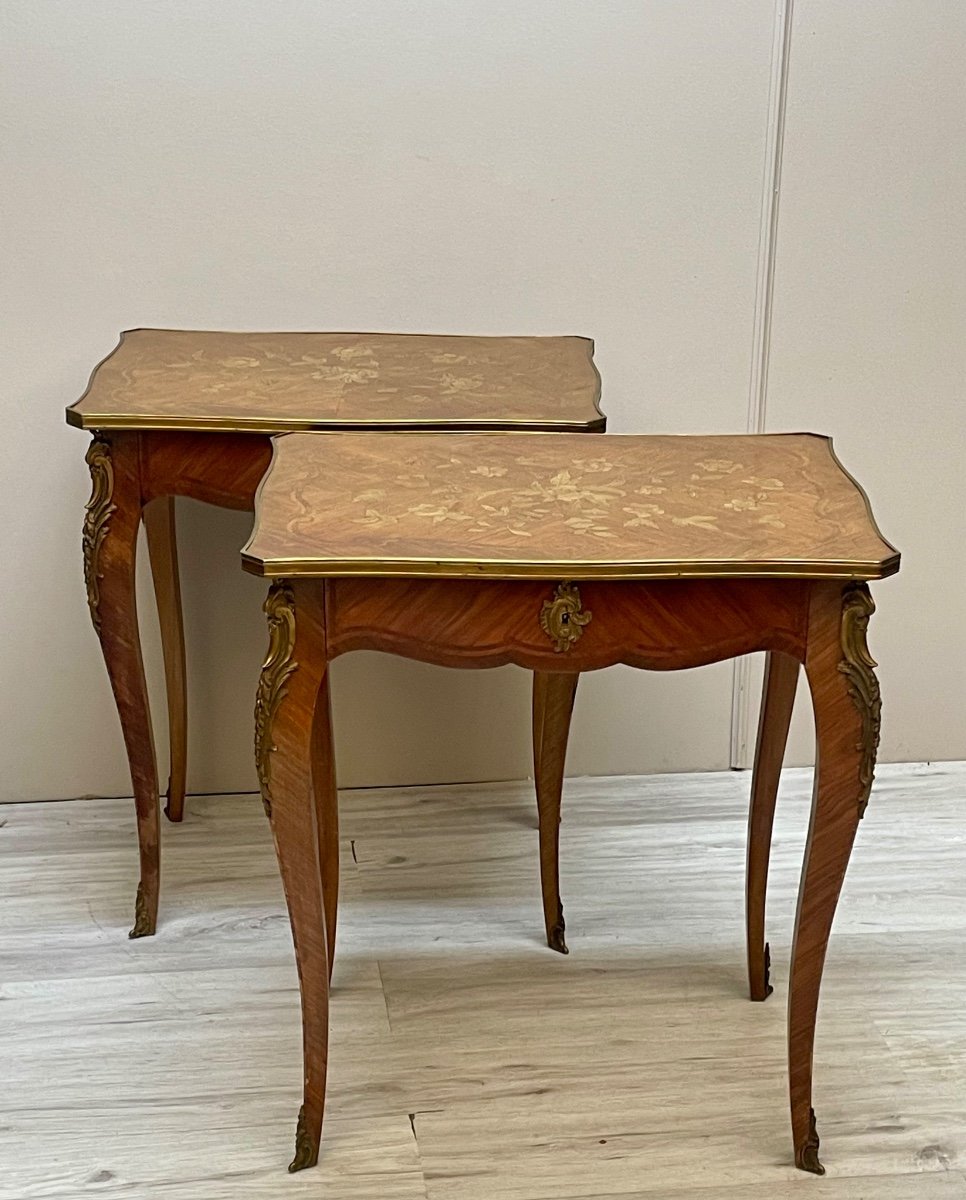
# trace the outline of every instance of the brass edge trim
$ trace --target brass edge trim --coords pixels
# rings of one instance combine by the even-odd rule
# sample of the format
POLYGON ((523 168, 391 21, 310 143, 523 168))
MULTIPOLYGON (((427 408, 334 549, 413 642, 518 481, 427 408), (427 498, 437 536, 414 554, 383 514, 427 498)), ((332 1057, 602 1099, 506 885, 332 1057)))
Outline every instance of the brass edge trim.
MULTIPOLYGON (((260 519, 261 496, 272 473, 276 458, 279 452, 279 437, 284 435, 278 435, 271 438, 271 455, 268 467, 263 474, 256 487, 252 503, 253 520, 249 538, 241 550, 243 559, 254 541, 258 531, 260 519)), ((253 572, 259 574, 262 572, 253 572)))
POLYGON ((295 633, 295 611, 293 590, 283 581, 274 582, 262 609, 268 617, 269 647, 262 665, 255 701, 255 732, 254 737, 256 764, 262 799, 266 814, 271 818, 271 754, 276 748, 272 741, 272 726, 280 705, 287 694, 286 682, 299 665, 293 661, 295 633))
POLYGON ((874 515, 869 498, 863 487, 847 468, 843 465, 834 448, 833 439, 829 436, 824 436, 826 445, 833 462, 853 485, 860 495, 864 503, 869 521, 874 531, 884 545, 890 549, 896 557, 898 570, 898 561, 901 554, 896 547, 884 537, 874 515))
POLYGON ((97 363, 91 371, 84 392, 73 404, 66 409, 66 418, 68 423, 81 428, 96 428, 97 426, 84 424, 84 415, 77 411, 78 407, 88 395, 93 385, 94 377, 99 369, 121 348, 128 331, 122 331, 114 348, 97 363))
POLYGON ((591 401, 601 421, 593 423, 593 428, 603 432, 606 428, 606 415, 601 407, 602 385, 602 379, 594 358, 596 347, 593 339, 585 339, 589 344, 588 362, 595 380, 595 391, 591 401))
POLYGON ((867 631, 870 617, 875 612, 875 605, 867 586, 860 582, 844 589, 840 639, 844 659, 838 665, 838 670, 848 678, 848 693, 860 715, 863 735, 854 748, 861 753, 859 772, 861 788, 858 803, 858 816, 863 817, 871 794, 881 726, 881 693, 874 669, 877 664, 868 650, 867 631))
POLYGON ((675 578, 685 579, 758 577, 765 578, 868 580, 885 578, 899 570, 899 556, 878 562, 818 562, 771 560, 744 562, 721 560, 694 563, 666 560, 597 563, 551 562, 523 564, 494 560, 472 562, 410 558, 385 560, 261 559, 251 552, 257 530, 257 507, 255 532, 241 552, 243 570, 267 578, 286 576, 324 577, 393 577, 495 578, 506 580, 558 580, 562 578, 584 582, 617 579, 636 581, 675 578))
MULTIPOLYGON (((579 341, 586 344, 588 360, 596 387, 589 400, 598 418, 580 422, 545 423, 546 432, 563 428, 599 432, 605 431, 607 417, 600 405, 602 385, 600 373, 594 360, 595 343, 593 338, 577 334, 549 335, 500 334, 496 335, 458 334, 420 334, 411 332, 319 330, 236 330, 184 329, 148 326, 122 330, 115 347, 93 367, 82 395, 66 409, 66 423, 78 428, 153 429, 195 431, 215 428, 228 432, 250 432, 271 433, 282 428, 281 423, 264 423, 256 419, 235 422, 230 425, 217 425, 218 419, 191 418, 187 419, 136 416, 132 414, 92 414, 79 412, 78 408, 90 393, 96 373, 120 349, 128 334, 141 332, 281 336, 321 334, 337 337, 426 337, 459 339, 472 338, 494 341, 513 339, 553 341, 579 341)), ((289 422, 283 428, 310 431, 320 428, 316 423, 289 422)), ((441 431, 452 427, 451 423, 439 423, 441 431)), ((372 424, 363 422, 358 428, 372 428, 372 424)), ((355 425, 348 425, 341 428, 352 429, 355 425)), ((460 426, 472 431, 473 426, 460 426)), ((545 426, 529 426, 541 430, 545 426)))
POLYGON ((119 429, 136 431, 259 433, 269 435, 286 432, 380 432, 395 433, 418 432, 512 432, 516 433, 605 432, 606 417, 595 404, 599 417, 586 420, 535 421, 526 419, 510 420, 503 418, 464 420, 447 420, 439 418, 409 418, 388 424, 384 419, 342 421, 334 418, 316 421, 287 418, 271 420, 260 418, 240 418, 224 421, 220 418, 188 418, 115 414, 79 413, 74 406, 66 408, 66 423, 81 429, 119 429))
POLYGON ((101 620, 99 609, 100 596, 99 581, 102 577, 98 569, 100 549, 108 533, 111 515, 116 511, 116 505, 112 502, 114 487, 114 474, 110 451, 110 444, 107 440, 94 437, 84 458, 90 469, 92 484, 91 495, 86 505, 82 534, 82 544, 85 584, 89 609, 95 630, 100 634, 101 620))
POLYGON ((496 341, 519 340, 550 341, 576 341, 588 343, 593 353, 594 339, 585 334, 531 334, 509 333, 491 334, 415 332, 411 330, 389 330, 301 329, 267 330, 263 328, 253 329, 222 329, 157 326, 136 326, 122 330, 120 336, 122 340, 127 334, 140 333, 212 334, 234 336, 307 336, 432 338, 456 340, 477 340, 496 341))

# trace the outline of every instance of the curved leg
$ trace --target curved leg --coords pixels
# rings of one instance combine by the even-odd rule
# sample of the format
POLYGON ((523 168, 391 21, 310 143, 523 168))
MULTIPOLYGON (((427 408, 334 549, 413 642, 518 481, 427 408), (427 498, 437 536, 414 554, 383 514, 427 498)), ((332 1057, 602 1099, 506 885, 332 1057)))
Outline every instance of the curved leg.
POLYGON ((135 801, 140 859, 140 873, 131 938, 154 934, 156 927, 160 878, 157 768, 137 620, 135 589, 135 556, 141 509, 137 435, 127 434, 109 440, 95 436, 87 454, 93 486, 84 521, 83 542, 86 588, 93 623, 99 637, 120 718, 131 774, 135 801))
POLYGON ((750 998, 755 1001, 764 1001, 773 990, 769 980, 770 956, 768 944, 764 941, 766 890, 773 823, 781 770, 792 713, 800 665, 793 657, 777 652, 769 652, 766 657, 763 692, 752 781, 748 832, 746 878, 746 939, 750 998))
POLYGON ((295 1156, 288 1169, 293 1172, 314 1165, 318 1157, 325 1095, 328 1034, 328 976, 325 911, 313 790, 313 723, 327 662, 322 607, 315 599, 322 591, 309 584, 293 587, 282 581, 273 584, 265 605, 271 640, 258 685, 255 713, 255 750, 263 801, 270 820, 291 923, 300 987, 303 1033, 304 1088, 297 1127, 295 1156))
POLYGON ((562 791, 567 744, 572 712, 579 675, 553 672, 535 672, 533 692, 533 728, 534 770, 538 810, 541 878, 545 925, 548 944, 552 949, 564 954, 569 953, 565 940, 565 924, 559 890, 559 833, 562 791))
POLYGON ((331 705, 328 672, 321 684, 312 727, 312 739, 313 787, 315 800, 327 941, 329 978, 331 979, 335 952, 340 873, 338 796, 331 722, 331 705))
POLYGON ((813 699, 816 725, 816 761, 812 811, 801 882, 792 957, 789 1004, 789 1071, 791 1115, 796 1165, 804 1170, 823 1175, 811 1098, 815 1021, 828 938, 855 835, 871 789, 879 731, 879 690, 864 634, 874 606, 865 584, 840 587, 814 585, 809 618, 806 672, 813 699))
POLYGON ((143 518, 158 610, 165 672, 170 752, 170 765, 165 814, 172 822, 180 822, 183 817, 186 785, 187 701, 184 633, 176 543, 175 501, 173 496, 159 496, 144 506, 143 518))

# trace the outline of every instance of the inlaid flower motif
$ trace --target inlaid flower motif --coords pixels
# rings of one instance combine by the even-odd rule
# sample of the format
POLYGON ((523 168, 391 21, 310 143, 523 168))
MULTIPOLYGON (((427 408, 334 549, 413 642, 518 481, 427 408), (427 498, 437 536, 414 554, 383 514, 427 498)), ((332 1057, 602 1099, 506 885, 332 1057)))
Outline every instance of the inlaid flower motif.
POLYGON ((586 535, 601 538, 615 538, 617 535, 609 531, 590 516, 571 516, 564 521, 565 525, 579 535, 586 535))
POLYGON ((706 459, 695 464, 709 474, 727 474, 740 469, 742 464, 726 459, 706 459))
POLYGON ((476 390, 483 386, 484 380, 482 375, 457 376, 448 371, 441 373, 440 381, 443 394, 456 394, 462 392, 476 390))
MULTIPOLYGON (((344 362, 359 358, 374 359, 374 350, 372 346, 361 342, 358 346, 334 347, 330 352, 333 356, 344 362)), ((373 362, 368 365, 377 366, 377 363, 373 362)))
POLYGON ((622 511, 631 515, 631 519, 624 522, 624 528, 631 528, 646 527, 658 530, 659 524, 653 519, 658 516, 664 515, 664 509, 655 504, 634 504, 624 506, 622 511))
POLYGON ((564 469, 551 477, 546 484, 536 479, 529 487, 518 492, 517 496, 538 498, 549 501, 556 501, 566 504, 578 504, 590 502, 606 505, 614 499, 625 495, 625 491, 615 485, 594 485, 588 486, 573 478, 570 470, 564 469))
POLYGON ((671 516, 672 523, 680 527, 695 527, 720 532, 715 516, 694 514, 682 517, 678 516, 671 516))
POLYGON ((742 483, 759 488, 766 491, 776 491, 784 489, 784 482, 775 478, 770 478, 750 477, 741 481, 742 483))
POLYGON ((467 356, 448 352, 437 353, 431 356, 431 360, 434 364, 441 365, 451 365, 462 362, 468 361, 467 356))
POLYGON ((370 368, 355 368, 347 367, 327 366, 311 372, 311 378, 321 380, 344 386, 350 383, 361 383, 378 378, 378 371, 370 368))
POLYGON ((591 459, 576 459, 572 460, 573 467, 579 470, 591 472, 608 472, 613 470, 613 464, 606 459, 598 457, 591 459))
MULTIPOLYGON (((642 483, 638 475, 631 490, 621 462, 607 455, 575 459, 553 473, 545 472, 546 460, 536 458, 533 451, 502 462, 489 456, 482 462, 461 452, 455 438, 430 466, 405 452, 387 458, 385 475, 359 484, 362 489, 352 496, 350 518, 360 525, 391 530, 447 525, 459 529, 461 537, 484 541, 530 538, 551 527, 577 541, 628 537, 627 531, 689 529, 720 535, 756 525, 762 530, 784 530, 775 493, 783 486, 780 479, 757 477, 741 478, 741 463, 715 456, 674 469, 665 469, 658 460, 649 465, 642 483)), ((365 370, 359 366, 339 370, 365 370)))
POLYGON ((256 368, 261 365, 260 359, 243 356, 235 356, 221 360, 221 365, 230 369, 256 368))
POLYGON ((367 508, 362 516, 353 518, 353 523, 377 527, 393 524, 397 524, 399 518, 391 514, 385 514, 371 508, 367 508))
POLYGON ((454 510, 452 501, 450 504, 435 505, 425 503, 411 507, 407 511, 412 515, 431 520, 433 524, 449 521, 465 522, 473 519, 470 515, 454 510))

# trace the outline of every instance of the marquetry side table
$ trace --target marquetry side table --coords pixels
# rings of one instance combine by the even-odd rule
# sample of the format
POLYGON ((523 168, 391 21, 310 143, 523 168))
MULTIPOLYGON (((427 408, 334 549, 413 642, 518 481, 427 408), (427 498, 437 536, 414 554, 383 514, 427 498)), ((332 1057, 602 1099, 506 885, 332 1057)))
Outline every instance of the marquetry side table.
MULTIPOLYGON (((270 457, 270 434, 287 431, 404 430, 500 430, 587 431, 604 429, 592 341, 578 337, 490 337, 340 333, 240 333, 139 329, 124 332, 116 349, 94 370, 86 394, 67 411, 67 422, 94 433, 87 455, 93 483, 82 534, 88 605, 99 637, 120 716, 135 797, 140 863, 133 938, 155 932, 160 876, 157 767, 135 607, 134 570, 138 527, 143 518, 160 619, 171 749, 166 813, 174 822, 182 818, 185 791, 187 726, 184 642, 172 498, 181 495, 232 509, 249 510, 270 457)), ((535 758, 553 767, 555 740, 548 736, 548 747, 535 746, 535 758)), ((535 680, 535 710, 542 708, 543 681, 535 680)), ((541 829, 541 843, 553 840, 541 829)))
POLYGON ((808 434, 725 437, 532 436, 469 434, 458 442, 434 435, 352 434, 323 439, 295 435, 276 438, 273 460, 257 500, 255 531, 242 556, 246 569, 274 579, 266 605, 271 639, 256 699, 256 754, 263 799, 270 818, 292 926, 301 992, 305 1081, 292 1171, 312 1165, 318 1157, 325 1093, 328 1027, 328 963, 337 883, 330 874, 332 824, 318 825, 318 791, 331 791, 332 746, 326 678, 328 662, 351 649, 375 649, 450 666, 481 668, 511 662, 548 676, 546 701, 570 693, 577 674, 619 663, 657 670, 688 668, 761 649, 804 665, 815 708, 817 751, 812 816, 803 868, 791 965, 788 1026, 790 1102, 795 1164, 822 1174, 812 1098, 812 1056, 819 989, 831 925, 858 824, 869 798, 879 734, 880 696, 865 636, 873 605, 866 582, 898 571, 899 553, 879 535, 863 492, 834 458, 828 439, 808 434), (428 507, 448 514, 437 522, 428 507))

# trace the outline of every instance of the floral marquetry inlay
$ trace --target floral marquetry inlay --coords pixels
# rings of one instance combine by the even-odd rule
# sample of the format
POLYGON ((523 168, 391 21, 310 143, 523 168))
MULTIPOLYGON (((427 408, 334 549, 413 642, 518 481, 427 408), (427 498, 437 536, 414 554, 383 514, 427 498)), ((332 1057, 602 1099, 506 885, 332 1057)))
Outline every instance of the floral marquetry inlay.
POLYGON ((592 361, 593 343, 581 337, 486 337, 407 334, 301 333, 239 333, 142 329, 125 332, 118 348, 96 368, 85 396, 67 411, 69 422, 88 428, 259 430, 272 433, 288 429, 444 427, 602 429, 604 425, 598 406, 599 380, 592 361))
POLYGON ((283 564, 303 573, 501 574, 508 576, 596 577, 748 573, 843 575, 870 578, 889 573, 896 553, 879 536, 860 490, 836 462, 826 439, 808 435, 713 437, 465 434, 457 440, 438 435, 371 435, 346 433, 330 440, 296 435, 277 439, 274 461, 261 493, 255 534, 245 556, 250 568, 265 563, 269 574, 284 573, 283 564))

